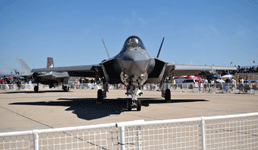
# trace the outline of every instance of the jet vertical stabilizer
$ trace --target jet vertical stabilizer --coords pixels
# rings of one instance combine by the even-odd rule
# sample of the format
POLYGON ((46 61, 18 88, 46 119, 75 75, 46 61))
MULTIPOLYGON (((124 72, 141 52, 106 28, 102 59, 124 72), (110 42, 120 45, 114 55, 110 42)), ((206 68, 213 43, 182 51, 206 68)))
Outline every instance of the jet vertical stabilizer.
POLYGON ((31 70, 25 62, 21 59, 20 58, 16 58, 24 72, 25 72, 25 75, 30 75, 31 74, 31 70))
POLYGON ((53 68, 54 67, 53 58, 51 57, 47 57, 47 68, 53 68))
POLYGON ((110 60, 110 56, 108 52, 108 51, 104 42, 104 39, 102 37, 102 41, 106 50, 108 57, 110 60))
POLYGON ((160 46, 159 51, 157 55, 157 59, 158 58, 162 47, 164 40, 164 36, 160 46))

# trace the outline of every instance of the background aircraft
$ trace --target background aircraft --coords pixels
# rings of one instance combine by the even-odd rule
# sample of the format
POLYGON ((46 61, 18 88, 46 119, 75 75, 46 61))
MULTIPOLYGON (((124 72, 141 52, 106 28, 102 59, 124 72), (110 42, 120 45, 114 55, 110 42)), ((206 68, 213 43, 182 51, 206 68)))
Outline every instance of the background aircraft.
POLYGON ((18 70, 14 68, 11 70, 11 74, 0 73, 0 77, 10 77, 17 76, 21 73, 18 71, 16 71, 18 70), (13 72, 14 70, 15 74, 13 72))
MULTIPOLYGON (((47 72, 36 72, 32 73, 31 70, 25 62, 21 59, 17 58, 17 60, 24 71, 25 73, 25 75, 20 75, 25 78, 27 82, 29 79, 33 79, 37 84, 34 88, 34 92, 38 92, 39 87, 39 83, 47 85, 49 85, 49 89, 50 88, 62 85, 63 90, 65 91, 69 91, 69 86, 67 85, 69 78, 69 76, 67 72, 59 73, 51 71, 47 72)), ((47 68, 52 68, 54 67, 53 58, 49 57, 47 59, 47 68)))
POLYGON ((162 41, 157 57, 151 56, 146 50, 142 41, 139 37, 135 36, 129 36, 126 40, 123 47, 119 54, 107 60, 103 60, 100 64, 93 65, 73 66, 65 67, 47 68, 33 69, 32 72, 47 72, 51 71, 66 72, 71 76, 90 77, 94 77, 98 80, 103 81, 103 92, 100 88, 97 93, 98 102, 102 102, 105 97, 108 90, 108 84, 114 84, 123 83, 127 88, 126 94, 133 96, 128 106, 128 110, 132 110, 132 107, 136 107, 138 112, 141 110, 141 100, 137 99, 138 96, 142 94, 141 89, 145 83, 152 83, 156 84, 160 83, 161 92, 163 97, 167 100, 171 100, 171 94, 170 90, 165 85, 166 81, 170 78, 174 76, 185 75, 197 75, 200 71, 221 70, 235 70, 237 67, 223 67, 213 66, 181 65, 169 64, 163 61, 158 58, 164 39, 164 37, 162 41))

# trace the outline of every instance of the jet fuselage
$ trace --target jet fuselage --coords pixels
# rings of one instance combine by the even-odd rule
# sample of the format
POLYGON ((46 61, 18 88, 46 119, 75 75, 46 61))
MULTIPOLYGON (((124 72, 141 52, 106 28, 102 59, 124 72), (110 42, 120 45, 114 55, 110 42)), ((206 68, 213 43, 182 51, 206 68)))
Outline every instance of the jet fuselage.
POLYGON ((33 78, 37 83, 46 84, 53 86, 55 86, 62 85, 65 81, 65 83, 67 82, 68 84, 69 77, 68 73, 64 72, 66 73, 49 72, 51 73, 35 73, 33 74, 33 78))
POLYGON ((108 67, 108 62, 103 64, 105 70, 107 71, 105 75, 107 77, 116 75, 116 78, 120 78, 120 82, 124 83, 126 85, 142 86, 147 80, 148 79, 148 75, 154 70, 155 64, 155 58, 148 53, 145 48, 143 43, 139 37, 135 36, 130 36, 126 40, 122 49, 119 54, 114 57, 111 61, 112 61, 112 67, 108 67), (110 71, 110 68, 114 68, 114 72, 110 71))

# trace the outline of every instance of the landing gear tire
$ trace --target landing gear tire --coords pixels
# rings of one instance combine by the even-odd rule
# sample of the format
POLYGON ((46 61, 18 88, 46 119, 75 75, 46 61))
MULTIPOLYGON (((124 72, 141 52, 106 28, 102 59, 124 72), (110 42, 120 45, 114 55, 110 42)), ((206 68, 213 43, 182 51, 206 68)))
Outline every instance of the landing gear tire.
POLYGON ((39 88, 37 87, 39 86, 35 86, 34 88, 34 92, 36 92, 37 93, 39 88))
POLYGON ((137 111, 141 111, 141 100, 137 100, 137 111))
POLYGON ((63 89, 64 92, 68 92, 70 88, 68 86, 64 86, 63 89))
POLYGON ((128 111, 131 111, 132 109, 132 100, 129 100, 128 103, 128 111))
POLYGON ((165 99, 166 101, 171 100, 171 94, 170 89, 166 89, 165 94, 165 99))
POLYGON ((102 104, 103 100, 103 93, 101 89, 99 89, 97 93, 97 102, 98 104, 102 104))
POLYGON ((55 86, 53 85, 49 85, 49 89, 50 89, 55 86))

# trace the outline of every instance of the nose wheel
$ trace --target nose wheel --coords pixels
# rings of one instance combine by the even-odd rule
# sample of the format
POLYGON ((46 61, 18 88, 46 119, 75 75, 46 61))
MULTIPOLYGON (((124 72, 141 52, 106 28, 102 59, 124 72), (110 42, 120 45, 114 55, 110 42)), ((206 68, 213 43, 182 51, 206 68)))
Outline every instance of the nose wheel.
POLYGON ((141 100, 132 100, 134 101, 130 100, 129 99, 127 106, 128 111, 131 111, 133 109, 131 108, 135 108, 138 110, 136 111, 141 111, 141 100))
POLYGON ((136 111, 141 111, 141 100, 137 99, 139 98, 137 97, 143 93, 141 91, 138 87, 134 88, 131 86, 127 89, 127 93, 125 94, 133 96, 132 97, 132 99, 128 101, 128 106, 127 104, 128 108, 128 111, 130 111, 133 109, 131 108, 135 108, 138 110, 136 111))

